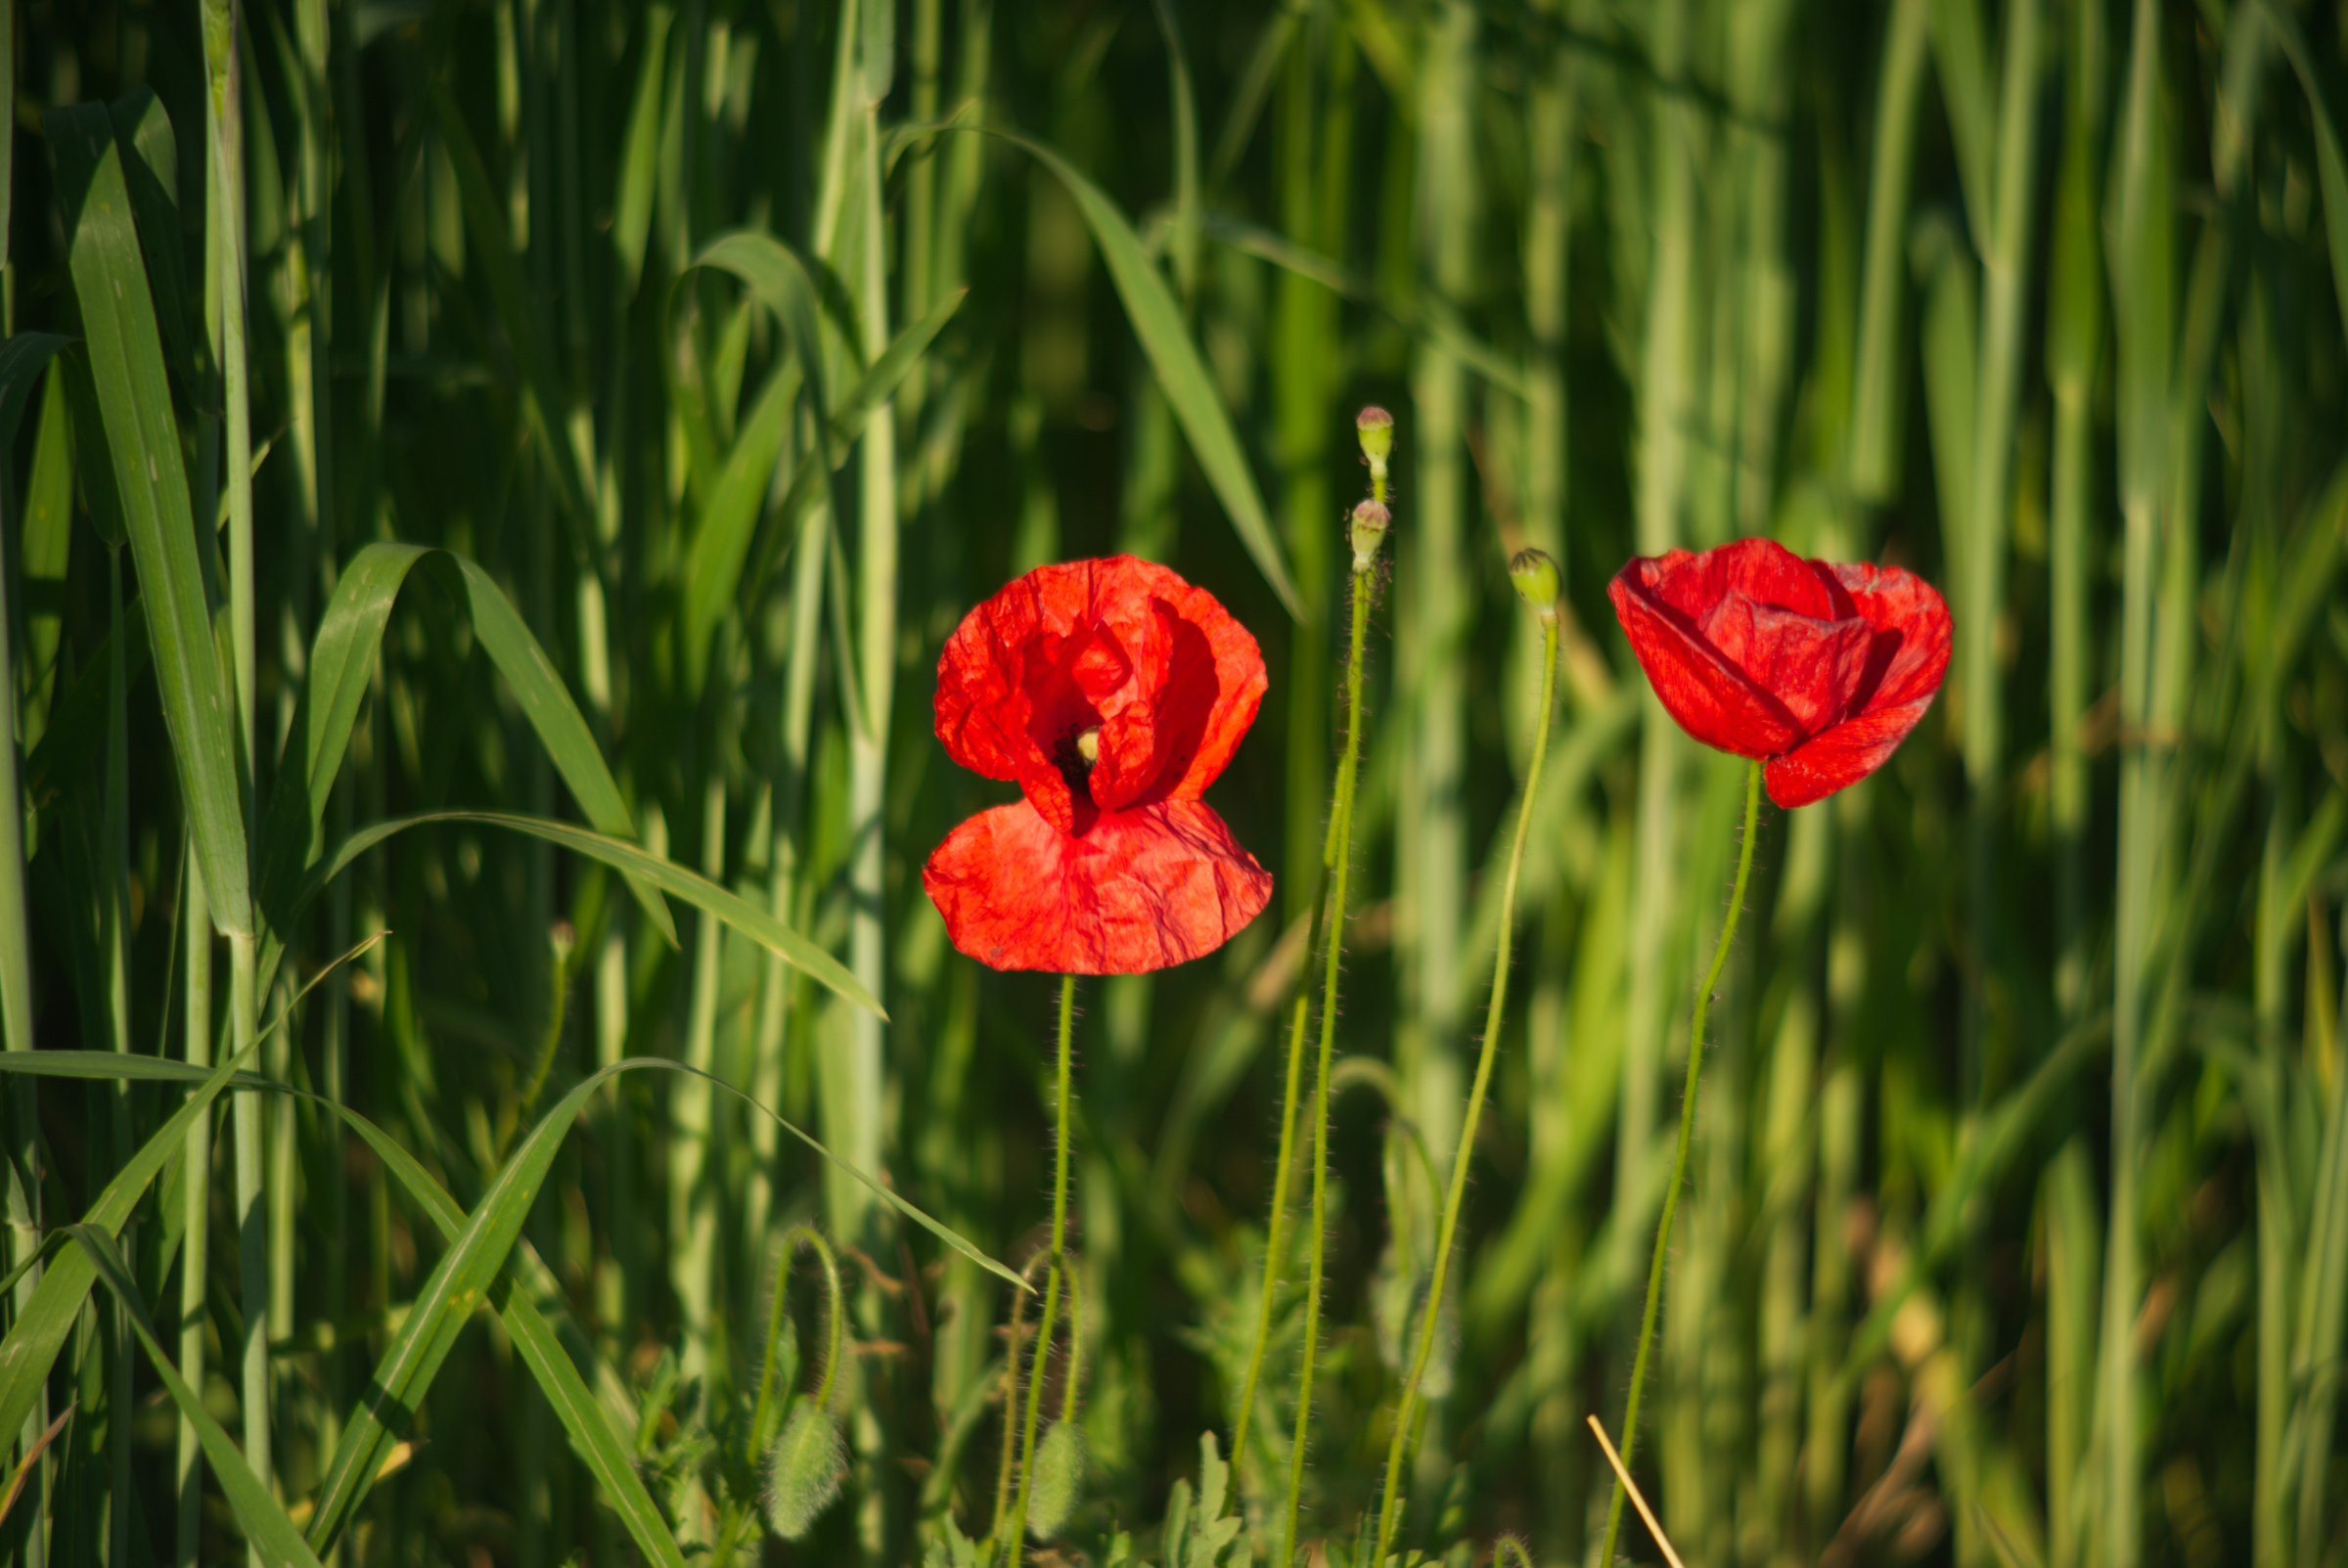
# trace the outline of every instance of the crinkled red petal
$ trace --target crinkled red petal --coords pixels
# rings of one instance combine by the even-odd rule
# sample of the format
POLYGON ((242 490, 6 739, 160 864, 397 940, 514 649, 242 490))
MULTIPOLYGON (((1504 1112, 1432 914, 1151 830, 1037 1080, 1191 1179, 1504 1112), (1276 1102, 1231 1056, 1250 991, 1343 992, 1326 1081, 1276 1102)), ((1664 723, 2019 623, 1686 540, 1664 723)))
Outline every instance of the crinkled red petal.
POLYGON ((1654 593, 1654 579, 1664 562, 1635 557, 1609 584, 1609 595, 1620 622, 1658 698, 1677 723, 1693 738, 1719 749, 1749 757, 1771 756, 1787 748, 1797 740, 1801 732, 1784 704, 1758 686, 1701 635, 1692 617, 1654 593))
POLYGON ((1253 719, 1268 682, 1256 641, 1208 594, 1162 566, 1126 556, 1041 566, 1011 583, 968 614, 940 653, 935 731, 957 761, 987 777, 1016 782, 1039 812, 1062 832, 1076 829, 1081 811, 1069 779, 1074 737, 1097 729, 1098 756, 1085 780, 1093 803, 1106 812, 1197 795, 1222 771, 1253 719))
POLYGON ((990 809, 963 822, 932 854, 923 873, 924 886, 942 915, 955 948, 991 967, 1093 974, 1145 972, 1201 957, 1221 946, 1263 911, 1274 879, 1232 836, 1220 817, 1200 801, 1178 799, 1098 816, 1081 837, 1062 833, 1026 801, 990 809))
POLYGON ((1765 766, 1765 784, 1772 800, 1786 810, 1809 804, 1855 784, 1883 765, 1931 705, 1932 693, 1904 703, 1878 709, 1829 730, 1786 754, 1771 759, 1765 766))

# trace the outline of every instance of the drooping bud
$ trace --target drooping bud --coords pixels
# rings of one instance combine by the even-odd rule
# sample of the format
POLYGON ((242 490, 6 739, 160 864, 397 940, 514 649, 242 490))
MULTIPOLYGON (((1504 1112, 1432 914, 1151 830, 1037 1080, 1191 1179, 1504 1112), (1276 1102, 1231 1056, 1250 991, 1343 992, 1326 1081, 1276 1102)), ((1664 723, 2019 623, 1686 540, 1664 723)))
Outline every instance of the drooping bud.
POLYGON ((1363 408, 1357 417, 1357 434, 1363 455, 1377 474, 1382 475, 1391 453, 1394 421, 1392 415, 1381 407, 1374 405, 1363 408))
POLYGON ((1044 1435, 1035 1456, 1026 1529, 1037 1542, 1049 1541, 1061 1531, 1081 1494, 1084 1465, 1084 1451, 1080 1428, 1073 1422, 1065 1419, 1056 1422, 1044 1435))
POLYGON ((1519 596, 1545 622, 1556 619, 1560 592, 1560 580, 1557 562, 1545 552, 1532 547, 1518 551, 1512 559, 1509 567, 1513 583, 1519 596))
POLYGON ((1351 515, 1350 533, 1353 556, 1352 569, 1356 574, 1370 572, 1391 522, 1390 513, 1385 506, 1375 500, 1364 500, 1355 507, 1351 515))
POLYGON ((848 1455, 840 1431, 831 1416, 811 1401, 801 1401, 767 1455, 766 1501, 769 1523, 776 1534, 789 1542, 801 1538, 837 1497, 848 1468, 848 1455))

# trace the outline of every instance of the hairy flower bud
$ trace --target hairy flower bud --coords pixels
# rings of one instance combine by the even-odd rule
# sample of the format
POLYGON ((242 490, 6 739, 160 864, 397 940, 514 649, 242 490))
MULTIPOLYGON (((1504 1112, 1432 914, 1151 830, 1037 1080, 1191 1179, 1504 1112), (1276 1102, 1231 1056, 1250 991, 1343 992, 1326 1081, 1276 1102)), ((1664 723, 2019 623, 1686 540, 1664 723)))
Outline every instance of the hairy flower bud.
POLYGON ((1357 434, 1363 454, 1375 471, 1382 473, 1387 464, 1392 447, 1394 420, 1391 414, 1381 407, 1373 405, 1364 408, 1357 417, 1357 434))
POLYGON ((776 1534, 789 1542, 801 1538, 837 1497, 848 1468, 848 1456, 838 1425, 811 1401, 801 1401, 768 1453, 765 1497, 769 1523, 776 1534))
POLYGON ((1352 569, 1356 574, 1370 571, 1392 519, 1388 508, 1374 500, 1364 500, 1355 507, 1351 515, 1350 532, 1353 560, 1352 569))
POLYGON ((1039 1542, 1047 1541, 1061 1533, 1081 1495, 1084 1465, 1084 1450, 1080 1429, 1072 1422, 1063 1419, 1052 1425, 1043 1438, 1035 1456, 1026 1527, 1031 1538, 1039 1542))
POLYGON ((1509 568, 1513 583, 1518 595, 1545 621, 1556 618, 1560 592, 1560 580, 1557 562, 1545 552, 1532 547, 1519 551, 1512 558, 1509 568))

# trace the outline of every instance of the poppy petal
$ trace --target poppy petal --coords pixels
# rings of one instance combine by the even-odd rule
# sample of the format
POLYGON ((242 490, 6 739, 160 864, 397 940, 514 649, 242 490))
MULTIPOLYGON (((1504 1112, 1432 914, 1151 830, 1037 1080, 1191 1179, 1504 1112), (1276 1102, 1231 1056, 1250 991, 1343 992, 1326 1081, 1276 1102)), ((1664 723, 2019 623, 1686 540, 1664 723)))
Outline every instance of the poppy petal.
POLYGON ((1765 770, 1765 783, 1772 800, 1786 810, 1812 803, 1856 783, 1882 766, 1930 706, 1934 693, 1930 692, 1904 703, 1878 709, 1833 727, 1786 754, 1769 760, 1765 770))
POLYGON ((1784 752, 1800 739, 1801 731, 1786 707, 1761 689, 1699 633, 1689 612, 1663 599, 1656 590, 1666 563, 1636 557, 1613 578, 1608 591, 1618 618, 1648 680, 1667 711, 1693 738, 1719 749, 1751 758, 1784 752))
POLYGON ((1195 797, 1221 772, 1254 716, 1267 683, 1261 653, 1252 637, 1208 594, 1162 566, 1125 556, 1042 566, 1016 579, 969 613, 940 652, 935 731, 957 761, 987 777, 1016 782, 1049 823, 1066 832, 1078 828, 1077 788, 1107 811, 1154 800, 1195 797), (1089 732, 1095 757, 1078 763, 1074 743, 1089 732))
POLYGON ((930 857, 922 876, 957 949, 990 967, 1097 974, 1146 972, 1211 953, 1255 918, 1269 901, 1273 877, 1234 840, 1218 814, 1199 801, 1179 799, 1097 817, 1081 837, 1061 833, 1026 800, 981 812, 959 826, 930 857))
POLYGON ((1863 713, 1904 705, 1919 697, 1929 697, 1941 685, 1951 656, 1952 622, 1944 598, 1930 585, 1905 569, 1851 562, 1831 568, 1852 599, 1854 609, 1875 630, 1880 671, 1873 671, 1857 711, 1863 713))

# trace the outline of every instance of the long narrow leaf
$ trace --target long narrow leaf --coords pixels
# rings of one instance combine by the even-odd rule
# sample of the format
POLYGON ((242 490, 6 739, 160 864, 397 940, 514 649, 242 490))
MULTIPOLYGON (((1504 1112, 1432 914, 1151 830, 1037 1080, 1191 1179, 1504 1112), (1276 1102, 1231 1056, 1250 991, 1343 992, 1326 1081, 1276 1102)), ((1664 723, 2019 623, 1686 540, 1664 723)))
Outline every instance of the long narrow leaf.
MULTIPOLYGON (((20 1432, 95 1280, 94 1262, 80 1249, 68 1249, 49 1268, 0 1345, 0 1431, 20 1432)), ((180 1153, 189 1128, 203 1114, 257 1049, 257 1042, 203 1076, 202 1085, 121 1168, 83 1216, 82 1223, 110 1234, 119 1233, 146 1190, 172 1156, 180 1153)), ((14 1068, 46 1053, 0 1053, 0 1067, 14 1068)))
POLYGON ((732 925, 842 997, 885 1018, 880 1004, 844 966, 815 944, 718 884, 628 843, 565 824, 513 814, 459 810, 419 815, 376 824, 354 832, 315 867, 290 909, 296 914, 337 874, 372 847, 405 829, 437 822, 473 822, 522 832, 587 855, 685 900, 732 925))
POLYGON ((260 1547, 267 1561, 317 1568, 318 1560, 284 1508, 280 1506, 233 1441, 205 1410, 199 1394, 188 1386, 158 1343, 129 1269, 110 1234, 94 1227, 76 1224, 66 1228, 98 1275, 127 1308, 129 1321, 162 1382, 185 1419, 193 1423, 209 1462, 249 1542, 260 1547))
MULTIPOLYGON (((382 637, 400 589, 419 564, 433 572, 467 615, 483 650, 506 679, 563 781, 599 833, 633 838, 634 823, 603 755, 562 678, 501 589, 474 561, 450 552, 406 544, 377 543, 362 549, 343 569, 317 632, 287 766, 300 766, 300 780, 278 789, 264 836, 263 891, 273 910, 297 893, 302 874, 316 863, 318 831, 347 748, 382 637)), ((655 927, 673 946, 677 938, 666 907, 648 885, 631 877, 630 885, 655 927)))
POLYGON ((221 670, 197 553, 197 535, 157 324, 111 116, 102 105, 50 111, 45 120, 57 166, 62 216, 71 240, 71 274, 80 302, 89 356, 149 624, 183 800, 215 924, 232 935, 251 932, 252 915, 229 692, 221 670))
MULTIPOLYGON (((628 1446, 633 1430, 616 1427, 585 1384, 532 1297, 553 1292, 553 1281, 525 1241, 519 1242, 489 1299, 612 1507, 649 1559, 664 1568, 684 1568, 683 1555, 633 1465, 628 1446)), ((231 1087, 288 1094, 335 1113, 373 1149, 448 1242, 456 1240, 468 1220, 465 1212, 410 1153, 368 1119, 339 1102, 249 1073, 236 1073, 231 1087)), ((203 1070, 172 1059, 101 1052, 45 1052, 9 1058, 5 1071, 66 1079, 203 1083, 209 1076, 203 1070)))
MULTIPOLYGON (((722 1080, 659 1058, 632 1058, 610 1065, 578 1083, 532 1130, 458 1233, 422 1290, 347 1426, 322 1485, 307 1538, 321 1547, 333 1542, 380 1467, 382 1456, 395 1439, 392 1423, 412 1416, 473 1311, 492 1296, 563 1138, 592 1095, 608 1080, 633 1069, 668 1070, 700 1077, 756 1105, 722 1080)), ((834 1155, 819 1142, 778 1116, 777 1123, 961 1253, 1016 1285, 1018 1276, 897 1195, 871 1175, 834 1155)))
POLYGON ((996 132, 1032 155, 1060 179, 1076 202, 1100 249, 1137 336, 1201 467, 1251 558, 1292 617, 1301 621, 1306 616, 1236 430, 1185 325, 1180 306, 1124 214, 1105 193, 1051 148, 1016 134, 996 132))

